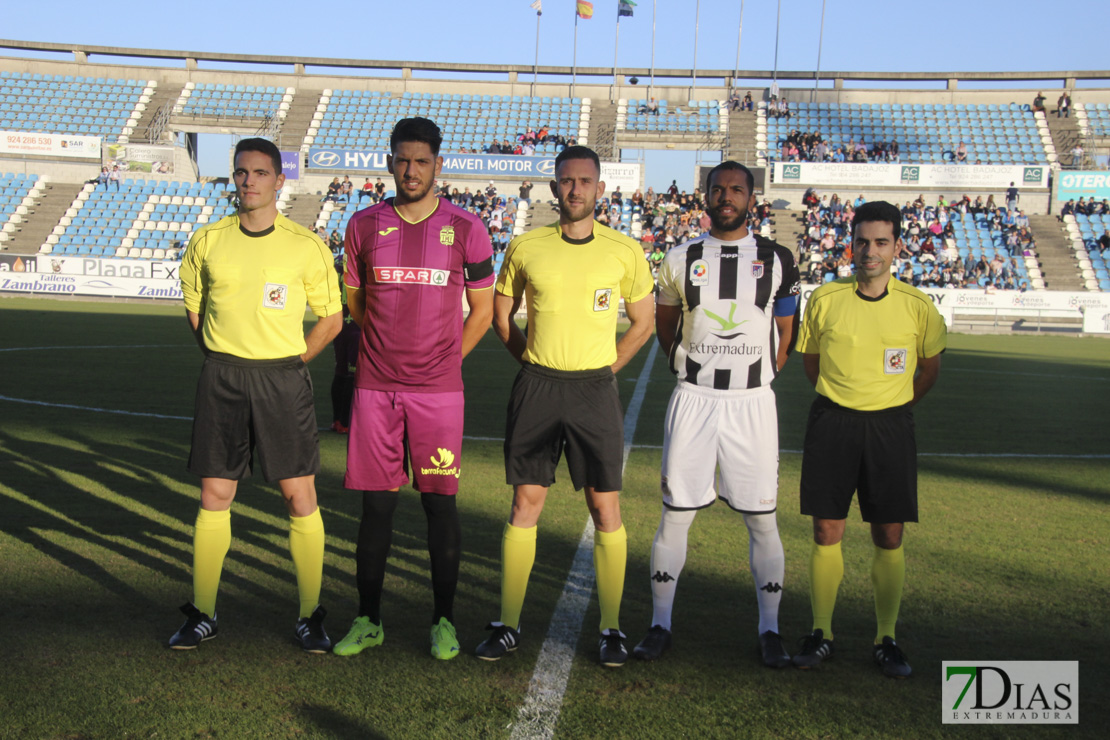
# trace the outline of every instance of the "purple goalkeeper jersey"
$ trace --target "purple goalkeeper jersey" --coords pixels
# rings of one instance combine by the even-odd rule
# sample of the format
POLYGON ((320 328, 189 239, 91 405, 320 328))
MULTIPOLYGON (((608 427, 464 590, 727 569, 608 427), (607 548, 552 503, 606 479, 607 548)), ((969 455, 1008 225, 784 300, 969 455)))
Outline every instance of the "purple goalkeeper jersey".
POLYGON ((461 357, 463 290, 490 288, 494 282, 491 242, 484 225, 477 217, 439 198, 435 212, 419 222, 412 224, 399 215, 391 197, 353 216, 345 232, 346 265, 345 285, 365 289, 366 303, 356 374, 356 387, 384 391, 446 392, 462 390, 461 357))

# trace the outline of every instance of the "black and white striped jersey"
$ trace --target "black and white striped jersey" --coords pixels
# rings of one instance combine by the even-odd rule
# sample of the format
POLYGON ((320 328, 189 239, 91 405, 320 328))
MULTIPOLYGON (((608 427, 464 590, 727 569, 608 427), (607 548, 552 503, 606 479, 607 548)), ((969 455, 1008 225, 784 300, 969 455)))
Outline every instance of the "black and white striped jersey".
POLYGON ((776 374, 777 334, 774 315, 794 315, 800 290, 798 266, 791 252, 779 244, 751 234, 736 242, 724 242, 706 233, 669 251, 658 271, 658 304, 683 308, 676 339, 670 355, 670 369, 682 380, 695 385, 722 390, 748 389, 770 384, 776 374))

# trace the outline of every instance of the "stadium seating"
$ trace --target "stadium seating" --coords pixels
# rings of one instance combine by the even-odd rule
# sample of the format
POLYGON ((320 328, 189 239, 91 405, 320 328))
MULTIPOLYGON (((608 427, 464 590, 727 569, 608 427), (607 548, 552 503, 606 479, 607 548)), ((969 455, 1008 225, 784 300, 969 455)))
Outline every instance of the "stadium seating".
POLYGON ((645 99, 618 100, 617 113, 617 130, 629 133, 652 133, 675 134, 720 133, 727 130, 727 108, 725 101, 713 100, 704 101, 700 100, 690 101, 686 106, 670 105, 667 100, 657 101, 659 113, 642 113, 648 103, 645 99))
MULTIPOLYGON (((329 236, 333 230, 338 230, 341 235, 345 233, 349 221, 357 212, 373 205, 369 199, 363 199, 360 204, 357 193, 350 203, 342 202, 324 202, 314 225, 315 228, 323 227, 329 236)), ((514 219, 510 217, 504 220, 504 226, 515 225, 514 220, 522 223, 524 219, 514 219)), ((522 207, 517 198, 501 196, 506 203, 512 202, 522 207)), ((393 197, 395 191, 387 190, 384 197, 393 197)), ((523 233, 523 228, 514 229, 515 234, 523 233)))
POLYGON ((154 91, 155 81, 25 73, 0 71, 0 130, 38 132, 61 134, 99 136, 111 144, 132 133, 154 91))
POLYGON ((109 190, 87 183, 41 248, 40 253, 70 256, 121 257, 136 259, 178 259, 193 230, 230 212, 231 206, 225 186, 211 183, 185 183, 126 179, 119 190, 109 190))
POLYGON ((1087 135, 1098 137, 1110 137, 1110 106, 1106 103, 1079 103, 1075 107, 1076 118, 1082 132, 1087 135))
POLYGON ((1097 240, 1110 226, 1110 214, 1092 215, 1076 214, 1063 217, 1066 232, 1071 240, 1073 249, 1085 287, 1089 290, 1110 291, 1110 268, 1100 251, 1097 240))
POLYGON ((176 115, 219 118, 230 117, 264 119, 275 115, 282 119, 286 116, 296 91, 293 87, 256 86, 236 84, 199 83, 187 82, 173 109, 176 115))
POLYGON ((4 173, 0 178, 0 248, 7 241, 29 214, 29 209, 34 199, 40 194, 38 187, 41 181, 38 175, 31 175, 4 173))
MULTIPOLYGON (((1048 164, 1050 159, 1038 127, 1038 120, 1024 104, 878 104, 792 103, 791 118, 766 118, 766 137, 769 160, 777 162, 781 157, 781 146, 790 131, 818 132, 832 145, 845 147, 853 140, 871 145, 878 141, 899 143, 901 163, 941 164, 953 162, 955 149, 962 140, 967 146, 969 163, 998 164, 1048 164)), ((763 120, 765 116, 762 106, 758 116, 763 120)))
MULTIPOLYGON (((427 116, 439 125, 444 134, 443 151, 483 150, 492 142, 515 141, 530 127, 537 131, 546 124, 550 133, 585 142, 589 118, 589 100, 580 98, 422 93, 394 94, 376 91, 352 90, 325 90, 304 142, 306 146, 388 150, 388 138, 392 125, 402 117, 427 116)), ((536 144, 536 155, 552 156, 556 153, 554 144, 536 144)))

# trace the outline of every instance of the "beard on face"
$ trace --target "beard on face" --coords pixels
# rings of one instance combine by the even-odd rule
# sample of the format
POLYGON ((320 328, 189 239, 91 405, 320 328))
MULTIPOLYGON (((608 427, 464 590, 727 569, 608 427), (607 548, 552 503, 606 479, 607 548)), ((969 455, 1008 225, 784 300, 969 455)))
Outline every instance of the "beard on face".
POLYGON ((726 218, 719 213, 719 206, 707 208, 707 212, 714 230, 727 232, 737 230, 747 222, 748 212, 746 208, 737 206, 732 206, 736 212, 732 218, 726 218))

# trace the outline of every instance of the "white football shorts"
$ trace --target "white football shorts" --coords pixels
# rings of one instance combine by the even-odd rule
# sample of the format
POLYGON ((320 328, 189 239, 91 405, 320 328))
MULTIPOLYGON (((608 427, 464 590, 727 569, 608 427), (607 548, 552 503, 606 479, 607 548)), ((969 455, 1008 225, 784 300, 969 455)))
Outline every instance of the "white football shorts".
POLYGON ((777 505, 779 448, 775 394, 769 386, 744 390, 719 390, 697 386, 680 381, 670 397, 665 418, 661 484, 664 505, 682 511, 710 506, 718 496, 733 509, 745 513, 767 513, 775 511, 777 505))

